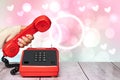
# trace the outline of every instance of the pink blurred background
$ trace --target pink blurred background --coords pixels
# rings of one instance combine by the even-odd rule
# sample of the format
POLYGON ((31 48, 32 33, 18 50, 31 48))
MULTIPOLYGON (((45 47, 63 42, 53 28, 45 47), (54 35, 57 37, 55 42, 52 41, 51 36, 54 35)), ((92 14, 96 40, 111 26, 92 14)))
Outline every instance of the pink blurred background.
MULTIPOLYGON (((35 34, 35 38, 32 43, 31 43, 33 47, 51 47, 51 45, 58 48, 60 52, 61 61, 112 61, 120 61, 120 53, 119 55, 120 49, 119 51, 120 45, 120 25, 119 21, 120 13, 120 7, 119 5, 120 1, 118 0, 67 0, 18 0, 20 1, 12 0, 1 0, 0 5, 0 14, 1 12, 0 19, 0 27, 4 27, 8 26, 11 27, 17 25, 27 25, 31 23, 36 17, 42 15, 46 15, 51 19, 52 23, 52 25, 49 31, 45 32, 44 34, 40 33, 35 34)), ((19 61, 21 51, 19 54, 15 59, 11 59, 11 61, 19 61)))

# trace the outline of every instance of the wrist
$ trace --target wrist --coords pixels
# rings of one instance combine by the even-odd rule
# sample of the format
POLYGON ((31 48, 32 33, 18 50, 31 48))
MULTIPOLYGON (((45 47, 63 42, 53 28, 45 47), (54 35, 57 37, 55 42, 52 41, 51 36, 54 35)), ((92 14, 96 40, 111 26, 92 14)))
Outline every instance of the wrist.
POLYGON ((20 31, 21 31, 27 27, 23 25, 21 25, 21 27, 20 31))

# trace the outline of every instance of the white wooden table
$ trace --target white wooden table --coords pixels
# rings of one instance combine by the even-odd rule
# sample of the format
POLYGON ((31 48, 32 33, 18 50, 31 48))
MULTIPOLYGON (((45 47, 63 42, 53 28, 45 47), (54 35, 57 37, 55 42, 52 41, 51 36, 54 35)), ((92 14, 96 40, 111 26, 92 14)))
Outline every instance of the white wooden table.
POLYGON ((59 76, 57 77, 21 77, 19 74, 15 75, 11 75, 10 72, 11 69, 6 68, 3 63, 0 63, 0 80, 120 80, 120 63, 102 62, 95 62, 97 63, 89 62, 61 62, 60 65, 60 69, 59 76))

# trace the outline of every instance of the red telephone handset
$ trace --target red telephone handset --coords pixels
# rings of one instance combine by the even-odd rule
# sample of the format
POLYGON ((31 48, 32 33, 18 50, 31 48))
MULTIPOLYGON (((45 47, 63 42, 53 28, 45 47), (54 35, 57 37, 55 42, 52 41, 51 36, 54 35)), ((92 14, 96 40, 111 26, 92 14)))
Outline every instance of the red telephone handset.
POLYGON ((31 34, 31 35, 37 32, 38 31, 43 32, 49 29, 51 24, 51 22, 49 18, 47 16, 43 15, 38 17, 32 22, 32 23, 23 30, 17 35, 12 39, 10 41, 6 42, 2 49, 4 54, 4 56, 12 57, 16 56, 19 50, 19 47, 17 41, 18 43, 18 38, 22 38, 21 37, 26 35, 27 34, 31 34))

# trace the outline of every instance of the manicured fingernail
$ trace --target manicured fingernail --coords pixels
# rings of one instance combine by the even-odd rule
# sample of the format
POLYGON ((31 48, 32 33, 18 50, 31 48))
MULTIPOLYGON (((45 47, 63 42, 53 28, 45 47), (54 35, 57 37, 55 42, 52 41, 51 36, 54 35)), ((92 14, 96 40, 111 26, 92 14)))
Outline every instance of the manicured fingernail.
POLYGON ((23 39, 26 37, 22 36, 23 39))
POLYGON ((18 42, 18 45, 21 47, 22 46, 20 42, 18 42))
POLYGON ((29 34, 26 34, 26 36, 29 36, 29 34))
POLYGON ((21 41, 23 39, 19 38, 18 37, 18 41, 21 41))

